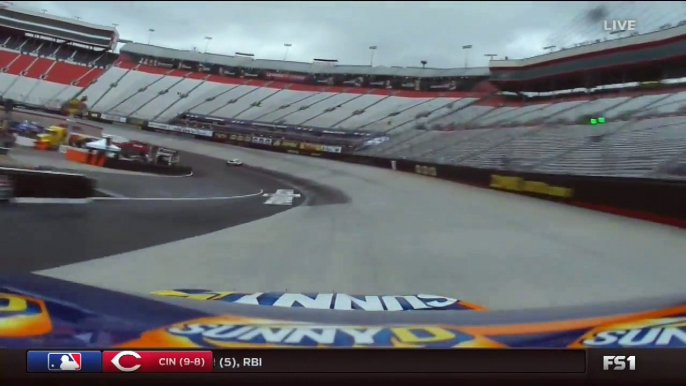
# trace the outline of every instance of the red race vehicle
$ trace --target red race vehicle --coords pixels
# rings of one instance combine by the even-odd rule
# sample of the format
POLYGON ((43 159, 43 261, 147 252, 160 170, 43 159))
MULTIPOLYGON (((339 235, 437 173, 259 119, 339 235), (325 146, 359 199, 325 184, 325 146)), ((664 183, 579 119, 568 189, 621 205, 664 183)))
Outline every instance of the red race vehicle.
POLYGON ((111 139, 111 143, 121 149, 120 156, 142 162, 149 162, 159 164, 166 164, 170 165, 175 164, 179 161, 179 151, 161 147, 147 143, 109 135, 103 135, 103 137, 111 139))

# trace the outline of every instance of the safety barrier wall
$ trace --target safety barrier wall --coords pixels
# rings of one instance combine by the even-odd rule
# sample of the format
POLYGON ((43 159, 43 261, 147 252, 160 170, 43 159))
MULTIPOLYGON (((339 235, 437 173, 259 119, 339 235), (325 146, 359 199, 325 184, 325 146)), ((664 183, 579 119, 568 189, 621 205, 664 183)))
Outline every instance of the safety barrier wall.
MULTIPOLYGON (((561 202, 603 211, 679 226, 686 227, 686 200, 682 200, 686 193, 686 182, 682 181, 634 178, 607 177, 516 172, 491 169, 480 169, 461 166, 453 166, 429 164, 419 164, 413 161, 380 159, 376 158, 363 161, 378 166, 395 169, 478 186, 561 202)), ((356 157, 351 157, 350 162, 357 162, 356 157)))
MULTIPOLYGON (((126 119, 118 117, 116 121, 126 120, 128 124, 139 127, 144 130, 193 137, 200 139, 265 150, 319 157, 385 168, 448 180, 471 185, 565 203, 587 208, 686 228, 686 181, 663 180, 644 178, 633 178, 531 173, 448 165, 421 163, 412 160, 380 158, 339 152, 325 146, 292 141, 267 140, 259 136, 237 134, 197 132, 197 129, 188 128, 174 132, 158 129, 159 125, 153 123, 152 128, 146 121, 126 119)), ((90 118, 102 120, 99 116, 90 118)))
POLYGON ((188 176, 192 175, 193 171, 191 167, 178 165, 163 165, 146 163, 142 163, 119 159, 109 158, 104 161, 104 167, 108 168, 138 172, 171 176, 188 176))
POLYGON ((65 155, 65 159, 72 162, 87 164, 95 166, 103 167, 107 159, 106 155, 102 154, 98 152, 91 152, 87 150, 83 149, 74 148, 66 147, 65 155))
POLYGON ((0 167, 0 175, 8 176, 12 182, 14 189, 13 197, 50 198, 57 198, 80 199, 88 198, 94 196, 96 184, 95 180, 79 174, 63 173, 47 171, 0 167))
MULTIPOLYGON (((527 173, 489 169, 422 163, 409 160, 396 160, 347 154, 285 150, 290 153, 314 156, 385 168, 448 180, 466 184, 540 198, 592 209, 686 228, 686 182, 682 181, 651 179, 527 173)), ((246 146, 274 151, 274 148, 251 143, 246 146)))

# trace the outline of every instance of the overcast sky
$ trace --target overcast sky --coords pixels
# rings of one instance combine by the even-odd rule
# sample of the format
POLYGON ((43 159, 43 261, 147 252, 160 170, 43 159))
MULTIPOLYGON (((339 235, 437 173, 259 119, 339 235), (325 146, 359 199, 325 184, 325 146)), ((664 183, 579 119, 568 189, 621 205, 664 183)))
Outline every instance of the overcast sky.
MULTIPOLYGON (((421 60, 428 60, 428 67, 463 67, 465 63, 464 45, 474 45, 468 54, 469 66, 485 66, 489 63, 484 54, 496 54, 500 57, 519 58, 542 54, 544 46, 555 44, 561 46, 596 37, 602 30, 602 21, 578 18, 603 2, 441 2, 425 1, 419 2, 379 1, 359 2, 201 2, 149 2, 121 1, 117 2, 15 1, 16 5, 67 17, 80 17, 82 21, 105 25, 117 24, 122 38, 146 44, 151 37, 151 44, 181 49, 205 51, 205 36, 211 36, 208 52, 231 55, 235 52, 253 53, 257 59, 284 59, 286 49, 284 43, 293 44, 288 53, 288 60, 311 62, 313 58, 336 59, 342 64, 370 64, 370 46, 378 46, 373 65, 419 66, 421 60), (156 29, 150 37, 149 28, 156 29)), ((686 17, 684 2, 619 2, 609 6, 614 15, 638 18, 640 27, 663 22, 668 18, 686 17)))

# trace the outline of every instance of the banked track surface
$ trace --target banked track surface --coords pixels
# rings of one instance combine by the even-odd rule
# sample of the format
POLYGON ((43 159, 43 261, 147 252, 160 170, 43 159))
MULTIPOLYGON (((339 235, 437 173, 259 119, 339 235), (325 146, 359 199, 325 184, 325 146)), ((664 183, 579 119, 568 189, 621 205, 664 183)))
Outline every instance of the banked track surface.
POLYGON ((343 191, 350 199, 326 205, 304 205, 282 213, 204 236, 38 272, 42 275, 133 293, 176 288, 202 288, 214 290, 365 293, 370 294, 428 293, 454 297, 497 309, 523 308, 631 299, 686 292, 686 239, 684 230, 505 193, 466 186, 422 176, 321 159, 240 148, 124 128, 109 127, 106 132, 221 158, 239 158, 251 165, 284 173, 343 191))
MULTIPOLYGON (((264 193, 272 193, 279 189, 293 189, 292 185, 283 179, 277 180, 272 176, 246 168, 229 168, 220 160, 200 155, 184 153, 181 158, 196 169, 193 177, 174 177, 122 174, 77 169, 82 165, 72 164, 75 169, 66 171, 85 174, 98 180, 97 186, 117 197, 100 199, 84 205, 59 204, 5 205, 0 209, 0 227, 2 255, 0 271, 9 274, 17 274, 56 267, 154 246, 209 233, 275 214, 303 203, 307 195, 294 199, 292 206, 265 205, 264 193)), ((34 164, 53 165, 51 156, 59 155, 16 149, 22 160, 32 160, 34 164)), ((60 166, 71 166, 64 161, 60 166)))

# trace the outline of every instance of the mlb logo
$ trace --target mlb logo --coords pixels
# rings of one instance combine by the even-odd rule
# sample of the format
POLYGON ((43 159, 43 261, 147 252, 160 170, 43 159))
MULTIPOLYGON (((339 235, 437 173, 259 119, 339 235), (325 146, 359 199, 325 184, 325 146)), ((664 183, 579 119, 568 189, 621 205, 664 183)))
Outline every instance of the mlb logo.
POLYGON ((48 353, 48 370, 53 371, 81 371, 82 360, 81 353, 48 353))

